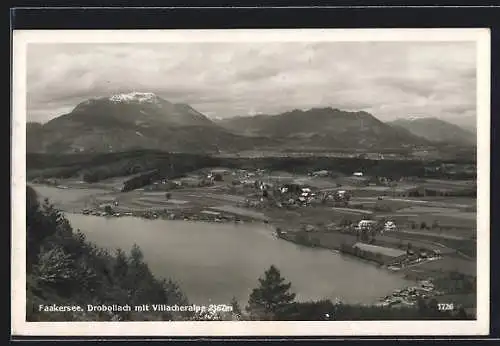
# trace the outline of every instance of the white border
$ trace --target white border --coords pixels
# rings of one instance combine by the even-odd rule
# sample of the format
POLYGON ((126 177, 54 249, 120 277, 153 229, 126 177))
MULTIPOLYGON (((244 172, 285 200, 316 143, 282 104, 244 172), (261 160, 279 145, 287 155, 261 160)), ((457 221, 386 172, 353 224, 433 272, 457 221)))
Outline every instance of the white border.
POLYGON ((13 87, 12 172, 12 282, 12 312, 11 333, 17 336, 206 336, 377 336, 435 335, 487 335, 489 331, 489 257, 490 144, 490 29, 306 29, 208 30, 45 30, 13 31, 13 87), (477 45, 477 126, 478 135, 477 160, 478 188, 477 233, 477 321, 351 321, 275 322, 31 322, 25 322, 26 286, 26 235, 25 231, 26 135, 26 49, 28 43, 128 43, 171 42, 232 42, 236 41, 273 42, 352 41, 419 41, 424 42, 449 41, 475 41, 477 45))

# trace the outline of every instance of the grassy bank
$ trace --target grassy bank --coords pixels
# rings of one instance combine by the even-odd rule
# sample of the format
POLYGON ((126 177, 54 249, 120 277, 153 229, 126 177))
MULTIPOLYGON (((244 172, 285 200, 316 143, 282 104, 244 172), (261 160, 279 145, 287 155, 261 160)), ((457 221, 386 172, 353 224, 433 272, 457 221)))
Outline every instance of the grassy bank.
POLYGON ((355 251, 353 245, 357 242, 356 237, 349 234, 338 232, 309 232, 303 231, 289 232, 277 231, 277 236, 280 238, 294 243, 303 246, 333 250, 343 254, 357 258, 377 265, 382 266, 391 261, 391 258, 376 255, 363 251, 355 251))

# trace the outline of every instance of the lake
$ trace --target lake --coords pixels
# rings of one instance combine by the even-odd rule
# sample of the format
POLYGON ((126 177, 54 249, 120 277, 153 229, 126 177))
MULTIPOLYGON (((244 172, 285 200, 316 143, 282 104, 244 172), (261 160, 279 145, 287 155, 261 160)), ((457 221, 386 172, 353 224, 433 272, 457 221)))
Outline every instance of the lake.
MULTIPOLYGON (((134 243, 140 246, 153 273, 159 277, 171 278, 179 284, 192 303, 201 304, 216 303, 227 304, 234 295, 241 303, 245 304, 252 289, 258 286, 258 279, 272 263, 279 269, 286 280, 292 283, 291 289, 297 294, 297 300, 306 300, 328 298, 333 300, 337 298, 350 303, 372 303, 396 289, 406 286, 410 283, 397 275, 355 258, 345 256, 328 250, 307 248, 276 238, 270 226, 256 223, 248 224, 226 224, 163 220, 149 220, 131 217, 109 218, 77 214, 65 213, 75 229, 79 228, 86 235, 87 239, 102 247, 112 249, 121 248, 129 252, 134 243)), ((61 194, 67 193, 71 194, 72 190, 61 190, 53 188, 61 201, 61 194)), ((42 191, 35 187, 39 193, 50 198, 50 191, 46 188, 42 191)))

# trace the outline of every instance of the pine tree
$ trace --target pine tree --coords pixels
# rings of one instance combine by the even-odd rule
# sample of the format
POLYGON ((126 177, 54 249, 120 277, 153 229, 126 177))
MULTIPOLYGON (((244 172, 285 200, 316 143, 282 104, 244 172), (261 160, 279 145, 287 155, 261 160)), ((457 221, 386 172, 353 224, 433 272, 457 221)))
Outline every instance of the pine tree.
POLYGON ((128 257, 128 263, 127 274, 124 280, 123 286, 128 289, 130 296, 131 302, 140 304, 142 303, 141 298, 145 296, 145 286, 149 284, 149 269, 143 260, 144 257, 142 251, 137 244, 133 244, 132 248, 128 257))
POLYGON ((113 267, 114 276, 121 280, 127 275, 128 269, 127 256, 125 252, 119 248, 116 251, 116 258, 113 267))
POLYGON ((458 311, 457 316, 458 319, 464 319, 464 320, 469 318, 469 317, 464 307, 462 306, 461 306, 458 311))
POLYGON ((279 270, 273 264, 271 267, 265 272, 264 277, 259 278, 260 287, 254 289, 250 295, 249 301, 246 309, 249 313, 251 319, 266 320, 274 320, 279 318, 281 312, 295 300, 295 293, 290 292, 291 283, 286 283, 284 278, 282 278, 279 270))
POLYGON ((232 307, 232 314, 238 319, 240 319, 242 315, 242 312, 239 304, 236 298, 236 297, 233 296, 230 302, 230 304, 232 307))
POLYGON ((140 266, 143 262, 144 257, 142 251, 138 245, 134 243, 130 252, 130 259, 131 265, 136 266, 140 266))

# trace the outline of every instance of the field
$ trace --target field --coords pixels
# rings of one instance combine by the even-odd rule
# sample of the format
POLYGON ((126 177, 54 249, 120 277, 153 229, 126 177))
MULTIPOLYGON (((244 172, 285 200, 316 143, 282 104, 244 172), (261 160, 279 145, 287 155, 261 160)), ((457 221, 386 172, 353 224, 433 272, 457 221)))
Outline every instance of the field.
POLYGON ((238 215, 247 216, 255 219, 262 220, 267 220, 267 217, 262 213, 242 208, 235 207, 230 205, 222 205, 224 206, 211 207, 211 210, 212 209, 238 215))
POLYGON ((353 246, 360 248, 362 250, 371 252, 377 254, 379 253, 385 256, 392 257, 398 257, 402 256, 406 254, 406 251, 404 251, 396 249, 390 247, 386 247, 375 245, 363 243, 357 243, 353 246))

